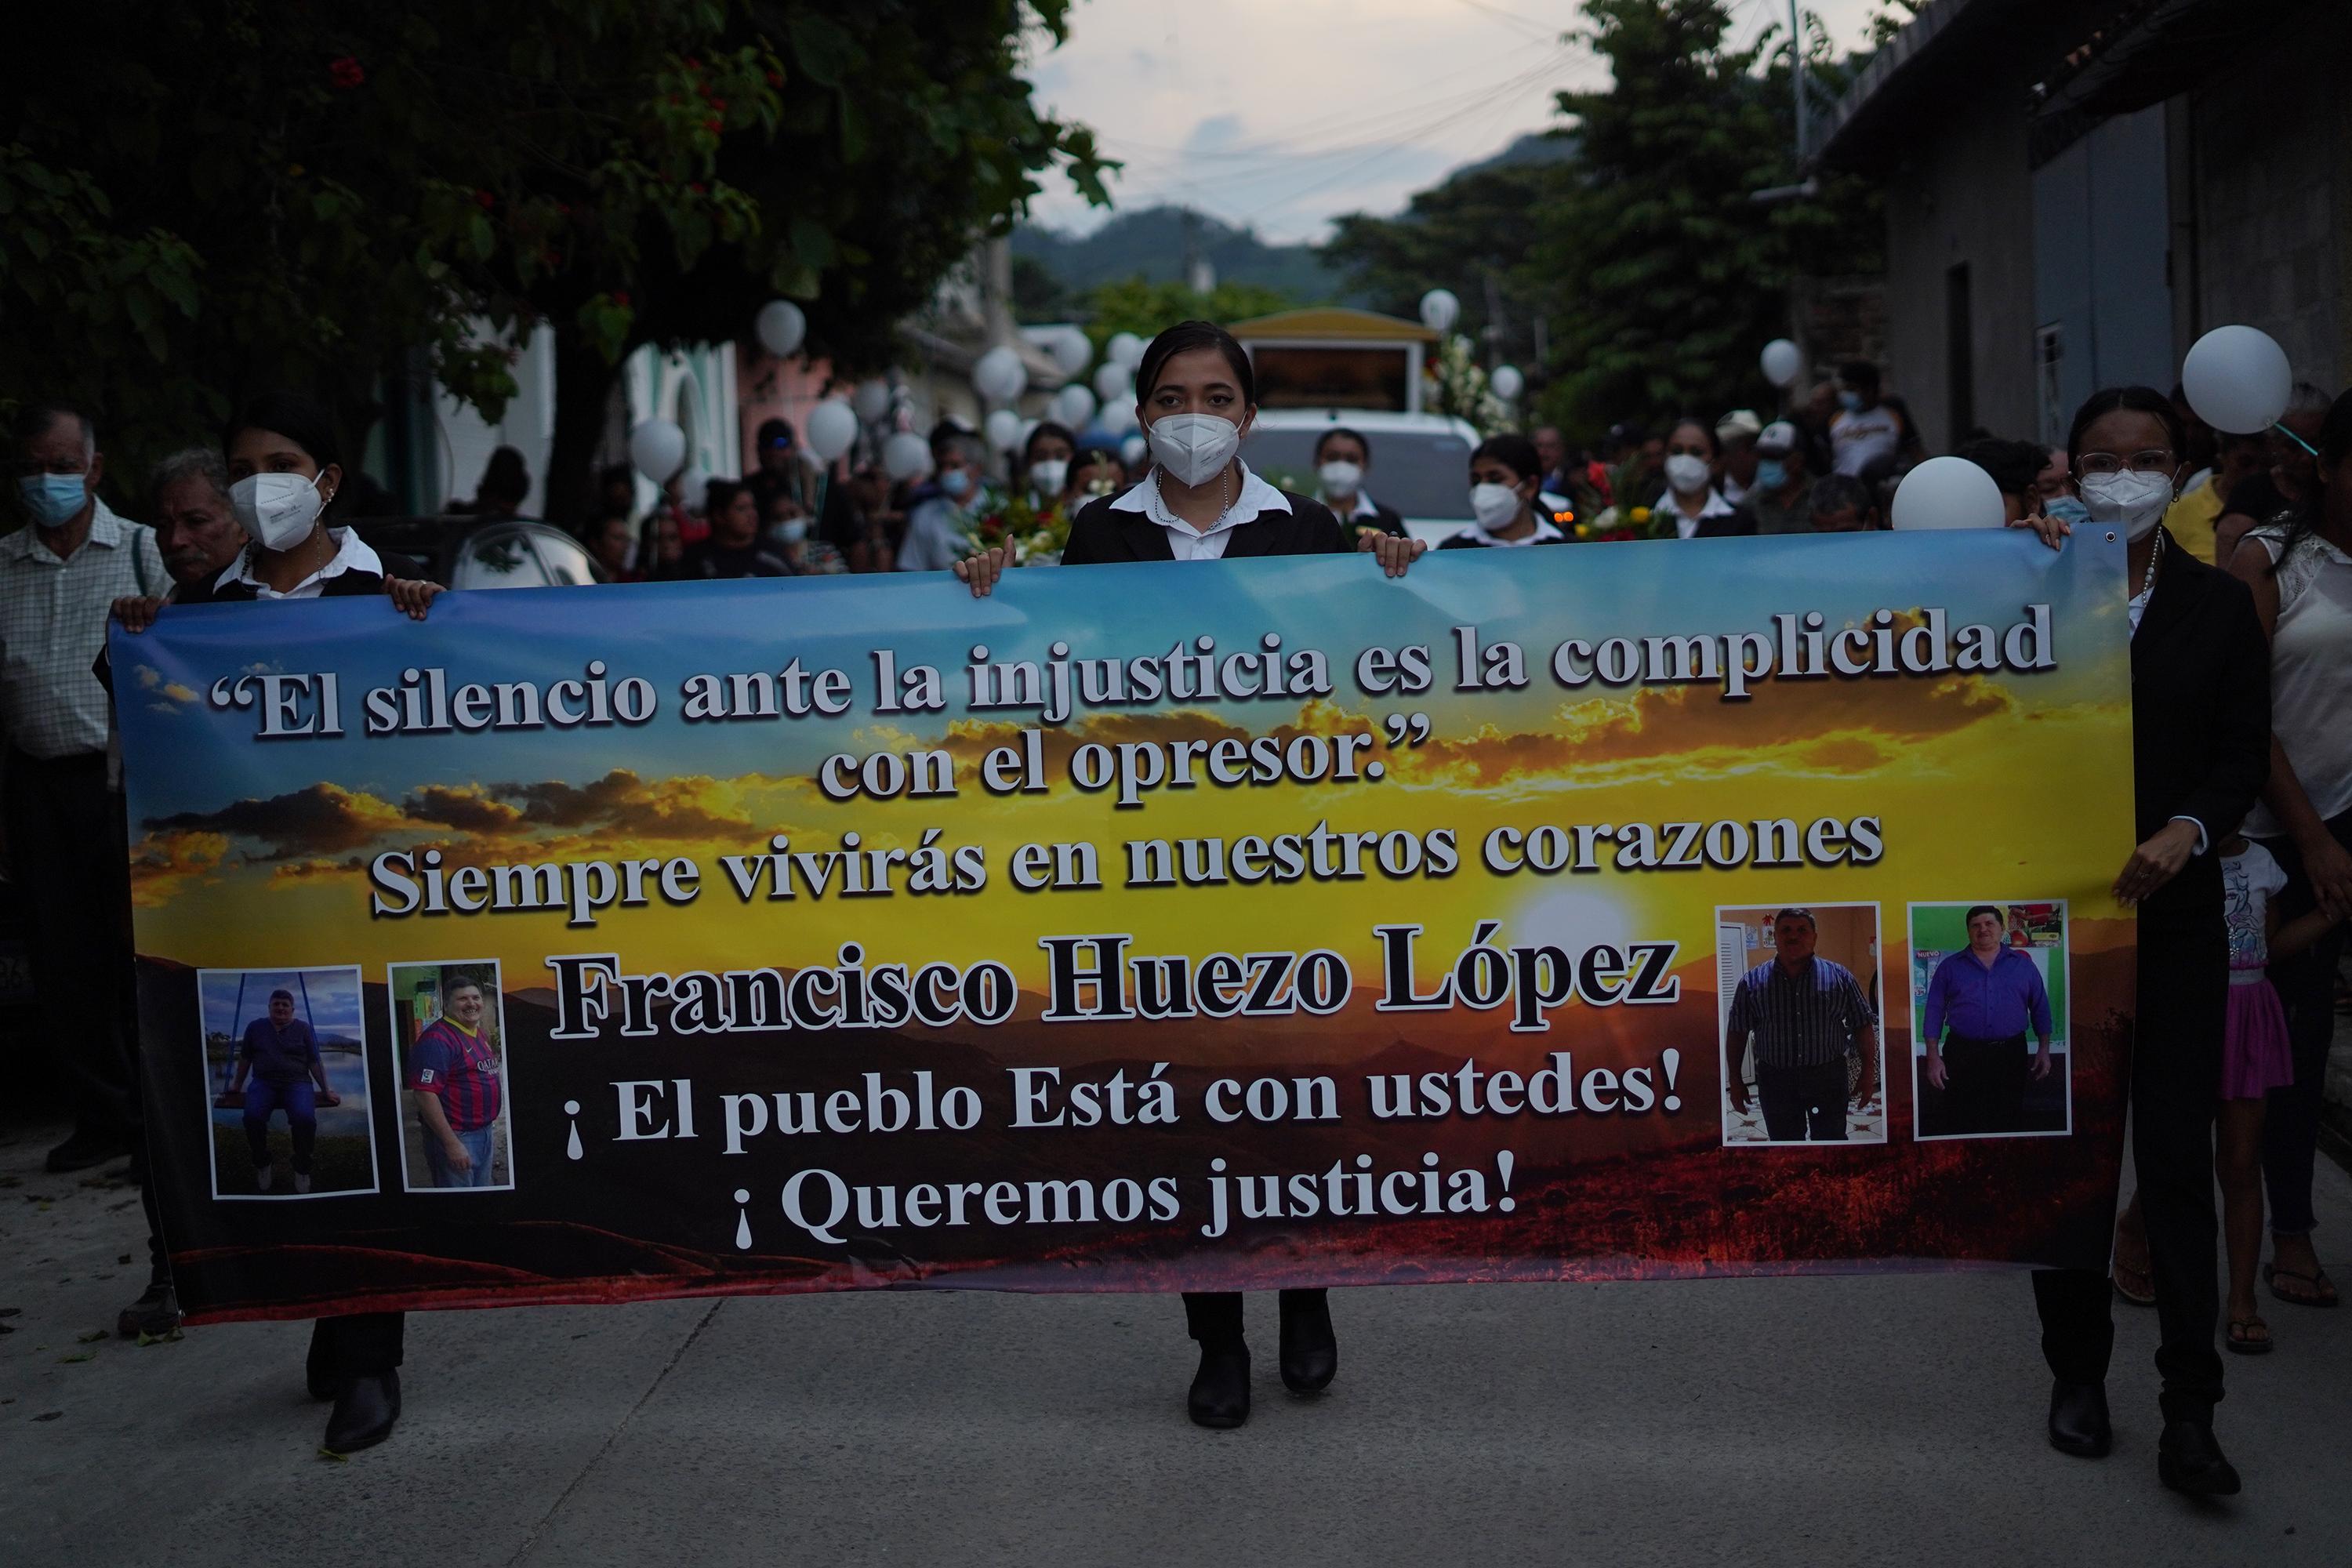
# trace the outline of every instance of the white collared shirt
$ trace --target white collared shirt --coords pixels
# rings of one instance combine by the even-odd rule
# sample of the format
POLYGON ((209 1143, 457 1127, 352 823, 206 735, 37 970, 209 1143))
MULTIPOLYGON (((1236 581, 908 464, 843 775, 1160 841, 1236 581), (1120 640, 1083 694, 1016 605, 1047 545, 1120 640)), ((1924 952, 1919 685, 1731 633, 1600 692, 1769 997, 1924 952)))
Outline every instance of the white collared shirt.
POLYGON ((1112 500, 1111 510, 1142 513, 1160 527, 1168 538, 1172 557, 1179 561, 1222 559, 1235 528, 1254 521, 1265 511, 1291 512, 1291 504, 1279 489, 1255 476, 1244 462, 1238 465, 1244 479, 1234 503, 1212 528, 1200 531, 1170 510, 1159 489, 1160 469, 1155 466, 1143 480, 1112 500))
POLYGON ((1674 517, 1679 538, 1695 538, 1698 526, 1708 518, 1733 513, 1737 509, 1719 490, 1710 487, 1702 509, 1696 517, 1685 515, 1675 503, 1675 492, 1670 489, 1652 507, 1654 514, 1663 510, 1674 517))
POLYGON ((108 746, 111 706, 92 668, 105 645, 110 608, 116 598, 162 593, 170 585, 152 530, 121 518, 99 500, 85 542, 63 561, 54 554, 30 522, 0 539, 0 717, 9 745, 47 761, 101 752, 108 746))
POLYGON ((1563 541, 1566 535, 1547 518, 1538 515, 1533 531, 1526 536, 1515 539, 1499 537, 1489 533, 1474 523, 1461 530, 1448 542, 1485 547, 1520 547, 1563 541))
POLYGON ((215 581, 222 584, 243 584, 253 588, 257 600, 305 599, 320 597, 327 580, 354 570, 383 576, 382 559, 350 527, 329 530, 338 545, 337 552, 327 563, 282 594, 255 576, 251 570, 252 550, 240 552, 236 563, 215 581))

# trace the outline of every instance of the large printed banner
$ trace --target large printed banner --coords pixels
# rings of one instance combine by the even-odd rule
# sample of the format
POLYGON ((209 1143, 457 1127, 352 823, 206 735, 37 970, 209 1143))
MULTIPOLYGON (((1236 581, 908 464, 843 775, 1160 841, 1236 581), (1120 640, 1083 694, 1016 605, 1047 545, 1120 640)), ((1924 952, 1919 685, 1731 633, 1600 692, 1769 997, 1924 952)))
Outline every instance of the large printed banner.
POLYGON ((2081 535, 2060 554, 2022 535, 1943 533, 1445 552, 1390 581, 1365 556, 1022 570, 980 602, 944 575, 451 595, 417 625, 371 601, 192 607, 111 645, 127 763, 150 1126, 181 1297, 197 1317, 912 1285, 1138 1290, 2098 1261, 2116 1183, 2134 927, 2105 890, 2131 848, 2129 676, 2120 545, 2081 535), (1929 1073, 1922 1030, 1959 1026, 1934 984, 1990 914, 2012 991, 2045 999, 2049 1022, 2010 1042, 1955 1041, 1929 1073))

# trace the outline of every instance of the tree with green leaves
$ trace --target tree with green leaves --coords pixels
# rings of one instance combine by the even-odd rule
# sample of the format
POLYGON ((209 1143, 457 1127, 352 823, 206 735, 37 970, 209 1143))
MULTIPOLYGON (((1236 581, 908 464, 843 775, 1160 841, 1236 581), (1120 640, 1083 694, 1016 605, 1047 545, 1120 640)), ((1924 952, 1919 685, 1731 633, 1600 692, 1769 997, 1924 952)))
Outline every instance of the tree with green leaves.
POLYGON ((1061 37, 1069 0, 817 4, 815 0, 539 0, 529 7, 415 0, 396 7, 318 6, 297 0, 194 0, 167 7, 98 0, 22 20, 0 65, 0 398, 65 397, 100 411, 114 451, 132 458, 205 435, 237 397, 266 384, 307 387, 334 404, 354 437, 374 419, 384 376, 415 363, 493 418, 514 391, 507 341, 544 321, 557 341, 557 433, 549 478, 551 516, 580 512, 617 363, 636 345, 739 338, 766 298, 798 298, 810 316, 808 346, 854 371, 887 359, 894 325, 981 237, 1006 226, 1055 167, 1099 201, 1101 164, 1088 132, 1038 112, 1020 72, 1031 39, 1061 37))

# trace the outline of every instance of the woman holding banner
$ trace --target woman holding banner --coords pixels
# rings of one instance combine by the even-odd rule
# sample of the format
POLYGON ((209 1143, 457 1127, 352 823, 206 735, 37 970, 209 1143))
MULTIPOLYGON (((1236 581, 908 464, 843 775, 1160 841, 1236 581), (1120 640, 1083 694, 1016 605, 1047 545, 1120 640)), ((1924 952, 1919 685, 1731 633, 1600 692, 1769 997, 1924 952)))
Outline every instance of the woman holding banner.
MULTIPOLYGON (((1136 371, 1137 415, 1149 442, 1153 467, 1141 481, 1118 495, 1094 500, 1076 516, 1060 562, 1064 566, 1109 562, 1209 561, 1252 556, 1369 552, 1389 576, 1402 576, 1427 545, 1408 537, 1369 531, 1352 543, 1334 514, 1318 501, 1277 489, 1257 477, 1237 453, 1255 416, 1254 368, 1241 346, 1226 331, 1208 321, 1188 321, 1163 330, 1149 345, 1136 371)), ((1184 1292, 1188 1332, 1201 1346, 1201 1363, 1187 1400, 1191 1418, 1205 1427, 1230 1428, 1246 1421, 1252 1398, 1240 1292, 1184 1292)), ((1280 1291, 1280 1370, 1286 1387, 1301 1394, 1320 1391, 1336 1373, 1336 1342, 1325 1289, 1280 1291)), ((1001 546, 956 563, 953 569, 982 597, 1014 562, 1011 551, 1001 546)))
MULTIPOLYGON (((2156 1361, 2162 1378, 2158 1478, 2168 1488, 2197 1495, 2236 1494, 2241 1481, 2212 1436, 2212 1410, 2221 1396, 2212 1139, 2219 1104, 2230 973, 2220 847, 2253 806, 2270 770, 2270 659, 2247 587, 2189 555, 2160 525, 2186 469, 2184 428, 2168 397, 2155 389, 2126 386, 2095 393, 2074 417, 2068 449, 2074 487, 2090 512, 2086 527, 2126 535, 2134 715, 2133 753, 2137 845, 2113 887, 2117 901, 2138 911, 2137 990, 2129 1090, 2135 1161, 2162 1332, 2156 1361)), ((2053 1447, 2081 1458, 2103 1458, 2113 1441, 2103 1383, 2114 1340, 2107 1279, 2102 1270, 2038 1270, 2033 1279, 2053 1389, 2047 1428, 2053 1447)), ((2058 548, 2068 526, 2040 516, 2026 521, 2058 548)))
MULTIPOLYGON (((294 393, 268 393, 247 405, 223 435, 231 509, 248 538, 248 548, 199 595, 182 595, 184 602, 268 602, 331 596, 388 594, 398 609, 420 621, 440 586, 423 580, 422 568, 397 556, 379 556, 349 528, 331 528, 326 519, 344 476, 339 442, 326 411, 294 393)), ((306 1383, 312 1398, 334 1402, 321 1446, 333 1453, 350 1453, 389 1436, 402 1407, 397 1369, 403 1361, 404 1313, 348 1314, 317 1320, 306 1360, 306 1383)))

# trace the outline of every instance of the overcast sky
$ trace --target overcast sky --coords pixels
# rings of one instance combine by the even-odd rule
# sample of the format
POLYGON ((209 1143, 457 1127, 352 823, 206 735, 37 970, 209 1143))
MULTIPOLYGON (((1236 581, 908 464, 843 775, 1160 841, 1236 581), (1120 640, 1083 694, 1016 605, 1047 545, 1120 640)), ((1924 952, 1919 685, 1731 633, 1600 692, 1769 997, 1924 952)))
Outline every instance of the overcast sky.
MULTIPOLYGON (((1176 202, 1250 226, 1272 241, 1322 240, 1333 216, 1354 211, 1392 212, 1451 168, 1497 152, 1518 135, 1554 124, 1552 94, 1565 88, 1601 85, 1606 74, 1588 48, 1560 40, 1580 20, 1572 0, 1082 0, 1073 8, 1069 44, 1039 59, 1032 73, 1039 103, 1095 128, 1107 154, 1126 163, 1112 189, 1122 208, 1176 202)), ((1877 0, 1806 0, 1843 46, 1859 44, 1877 0)), ((1052 226, 1083 232, 1103 219, 1055 179, 1032 215, 1052 226)), ((1744 45, 1787 11, 1786 0, 1731 0, 1734 38, 1744 45)))

